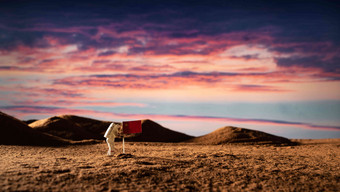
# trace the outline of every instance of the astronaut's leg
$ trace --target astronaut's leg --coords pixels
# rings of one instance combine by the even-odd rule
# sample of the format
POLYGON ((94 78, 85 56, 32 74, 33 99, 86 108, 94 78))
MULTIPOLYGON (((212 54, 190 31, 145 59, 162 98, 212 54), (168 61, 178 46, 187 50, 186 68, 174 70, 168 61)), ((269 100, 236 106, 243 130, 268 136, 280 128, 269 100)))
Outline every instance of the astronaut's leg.
POLYGON ((106 142, 107 142, 109 148, 107 154, 108 155, 110 155, 111 147, 109 142, 109 138, 106 138, 106 142))
POLYGON ((111 148, 110 146, 111 149, 111 155, 114 155, 112 153, 114 153, 114 145, 115 137, 114 137, 110 139, 112 141, 110 142, 111 148))
POLYGON ((113 151, 114 147, 114 138, 107 138, 106 141, 108 145, 109 148, 108 151, 107 155, 110 156, 114 154, 111 154, 115 151, 113 151))

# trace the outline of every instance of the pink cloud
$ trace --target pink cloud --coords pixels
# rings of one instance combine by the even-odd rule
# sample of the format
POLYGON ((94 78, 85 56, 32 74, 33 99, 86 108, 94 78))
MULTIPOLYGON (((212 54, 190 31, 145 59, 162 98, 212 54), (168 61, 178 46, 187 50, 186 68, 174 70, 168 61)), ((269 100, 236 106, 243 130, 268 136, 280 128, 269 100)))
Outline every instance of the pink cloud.
POLYGON ((260 85, 248 84, 246 85, 236 85, 233 90, 239 92, 283 92, 290 91, 278 87, 272 86, 260 85))
POLYGON ((170 89, 174 88, 196 86, 203 88, 214 86, 215 87, 220 87, 229 88, 234 91, 240 92, 249 91, 274 92, 290 91, 290 89, 273 85, 276 83, 281 83, 310 82, 315 81, 311 78, 316 73, 305 71, 306 75, 302 75, 299 71, 296 70, 291 72, 287 71, 283 71, 264 73, 257 72, 255 73, 231 73, 217 72, 197 73, 189 71, 179 72, 167 74, 166 73, 156 74, 140 74, 136 73, 128 74, 102 75, 76 76, 65 77, 65 78, 55 80, 55 85, 76 86, 74 85, 89 87, 107 87, 135 89, 170 89), (300 76, 295 78, 295 73, 299 73, 300 76), (243 84, 239 84, 236 82, 248 82, 243 84))
POLYGON ((115 102, 95 101, 88 101, 92 99, 82 99, 84 100, 75 99, 61 100, 57 98, 53 98, 55 99, 34 100, 30 100, 18 101, 12 103, 18 106, 52 106, 50 105, 61 107, 72 107, 76 106, 80 107, 85 106, 93 106, 100 107, 98 106, 109 107, 130 106, 139 107, 144 107, 147 105, 142 103, 124 102, 115 102))
MULTIPOLYGON (((123 91, 125 96, 134 91, 177 90, 179 94, 185 95, 189 89, 203 90, 215 88, 209 93, 216 98, 235 94, 235 99, 239 99, 240 95, 248 92, 252 94, 261 93, 277 94, 290 92, 291 99, 299 91, 291 86, 303 83, 333 81, 339 81, 340 75, 331 71, 325 71, 321 68, 291 65, 284 65, 278 66, 276 57, 281 58, 305 55, 322 55, 316 51, 321 47, 321 52, 332 50, 334 45, 327 42, 316 43, 311 46, 307 42, 297 43, 277 42, 265 28, 255 31, 224 33, 213 36, 201 34, 193 35, 198 31, 188 31, 184 33, 186 37, 177 37, 166 32, 155 31, 151 34, 141 29, 128 31, 117 32, 114 24, 105 26, 93 27, 73 27, 62 29, 42 25, 23 30, 38 31, 58 32, 88 36, 89 41, 71 41, 70 36, 60 36, 44 35, 40 41, 47 44, 45 48, 21 45, 12 51, 2 51, 0 54, 13 62, 9 65, 4 62, 0 64, 0 73, 5 75, 17 75, 18 82, 4 80, 11 85, 4 85, 2 91, 19 93, 9 98, 7 103, 31 101, 42 101, 51 96, 56 97, 55 101, 68 101, 75 103, 75 99, 82 100, 82 105, 96 105, 90 100, 101 97, 93 91, 107 89, 123 91), (27 77, 35 76, 40 82, 30 83, 27 77), (227 55, 223 55, 226 51, 235 49, 239 52, 227 55), (82 47, 82 43, 86 44, 86 48, 82 47), (296 49, 296 53, 290 52, 296 49), (251 50, 253 54, 248 54, 251 50), (87 98, 90 102, 86 102, 87 98)), ((328 57, 334 57, 330 51, 328 57)))

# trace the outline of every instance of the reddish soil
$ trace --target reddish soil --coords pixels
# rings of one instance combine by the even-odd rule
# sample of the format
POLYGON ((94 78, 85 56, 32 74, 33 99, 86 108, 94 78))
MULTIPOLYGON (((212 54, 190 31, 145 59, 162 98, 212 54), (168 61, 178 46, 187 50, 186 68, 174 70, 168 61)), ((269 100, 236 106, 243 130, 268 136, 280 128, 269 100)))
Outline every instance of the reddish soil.
POLYGON ((335 140, 328 140, 328 143, 309 143, 295 146, 249 145, 230 144, 226 145, 203 145, 180 143, 181 144, 160 143, 126 142, 126 153, 131 155, 121 155, 121 142, 116 143, 116 155, 112 157, 106 156, 107 147, 106 143, 90 145, 72 145, 64 147, 40 147, 22 146, 0 145, 0 191, 133 191, 278 191, 338 191, 340 187, 340 168, 339 164, 340 146, 340 139, 335 140))

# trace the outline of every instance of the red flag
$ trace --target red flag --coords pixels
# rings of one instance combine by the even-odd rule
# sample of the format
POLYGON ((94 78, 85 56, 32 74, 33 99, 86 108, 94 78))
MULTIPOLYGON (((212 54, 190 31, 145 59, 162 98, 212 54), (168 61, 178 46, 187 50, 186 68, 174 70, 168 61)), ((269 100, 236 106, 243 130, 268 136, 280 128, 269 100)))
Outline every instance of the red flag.
POLYGON ((140 120, 136 120, 138 121, 127 121, 123 122, 123 134, 129 134, 138 133, 142 132, 142 121, 140 120))

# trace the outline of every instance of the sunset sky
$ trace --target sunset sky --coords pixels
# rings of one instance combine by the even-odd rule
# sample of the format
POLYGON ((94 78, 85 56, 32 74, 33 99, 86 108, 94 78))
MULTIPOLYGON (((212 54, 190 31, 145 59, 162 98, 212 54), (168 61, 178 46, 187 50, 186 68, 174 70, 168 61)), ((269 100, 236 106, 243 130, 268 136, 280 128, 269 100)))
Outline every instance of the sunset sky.
POLYGON ((199 1, 136 1, 129 0, 121 1, 66 1, 0 0, 0 110, 19 119, 39 119, 64 114, 78 115, 102 120, 119 121, 142 119, 151 119, 171 129, 195 136, 206 134, 226 125, 235 126, 258 130, 290 138, 340 138, 340 3, 336 1, 226 1, 219 0, 199 1))

